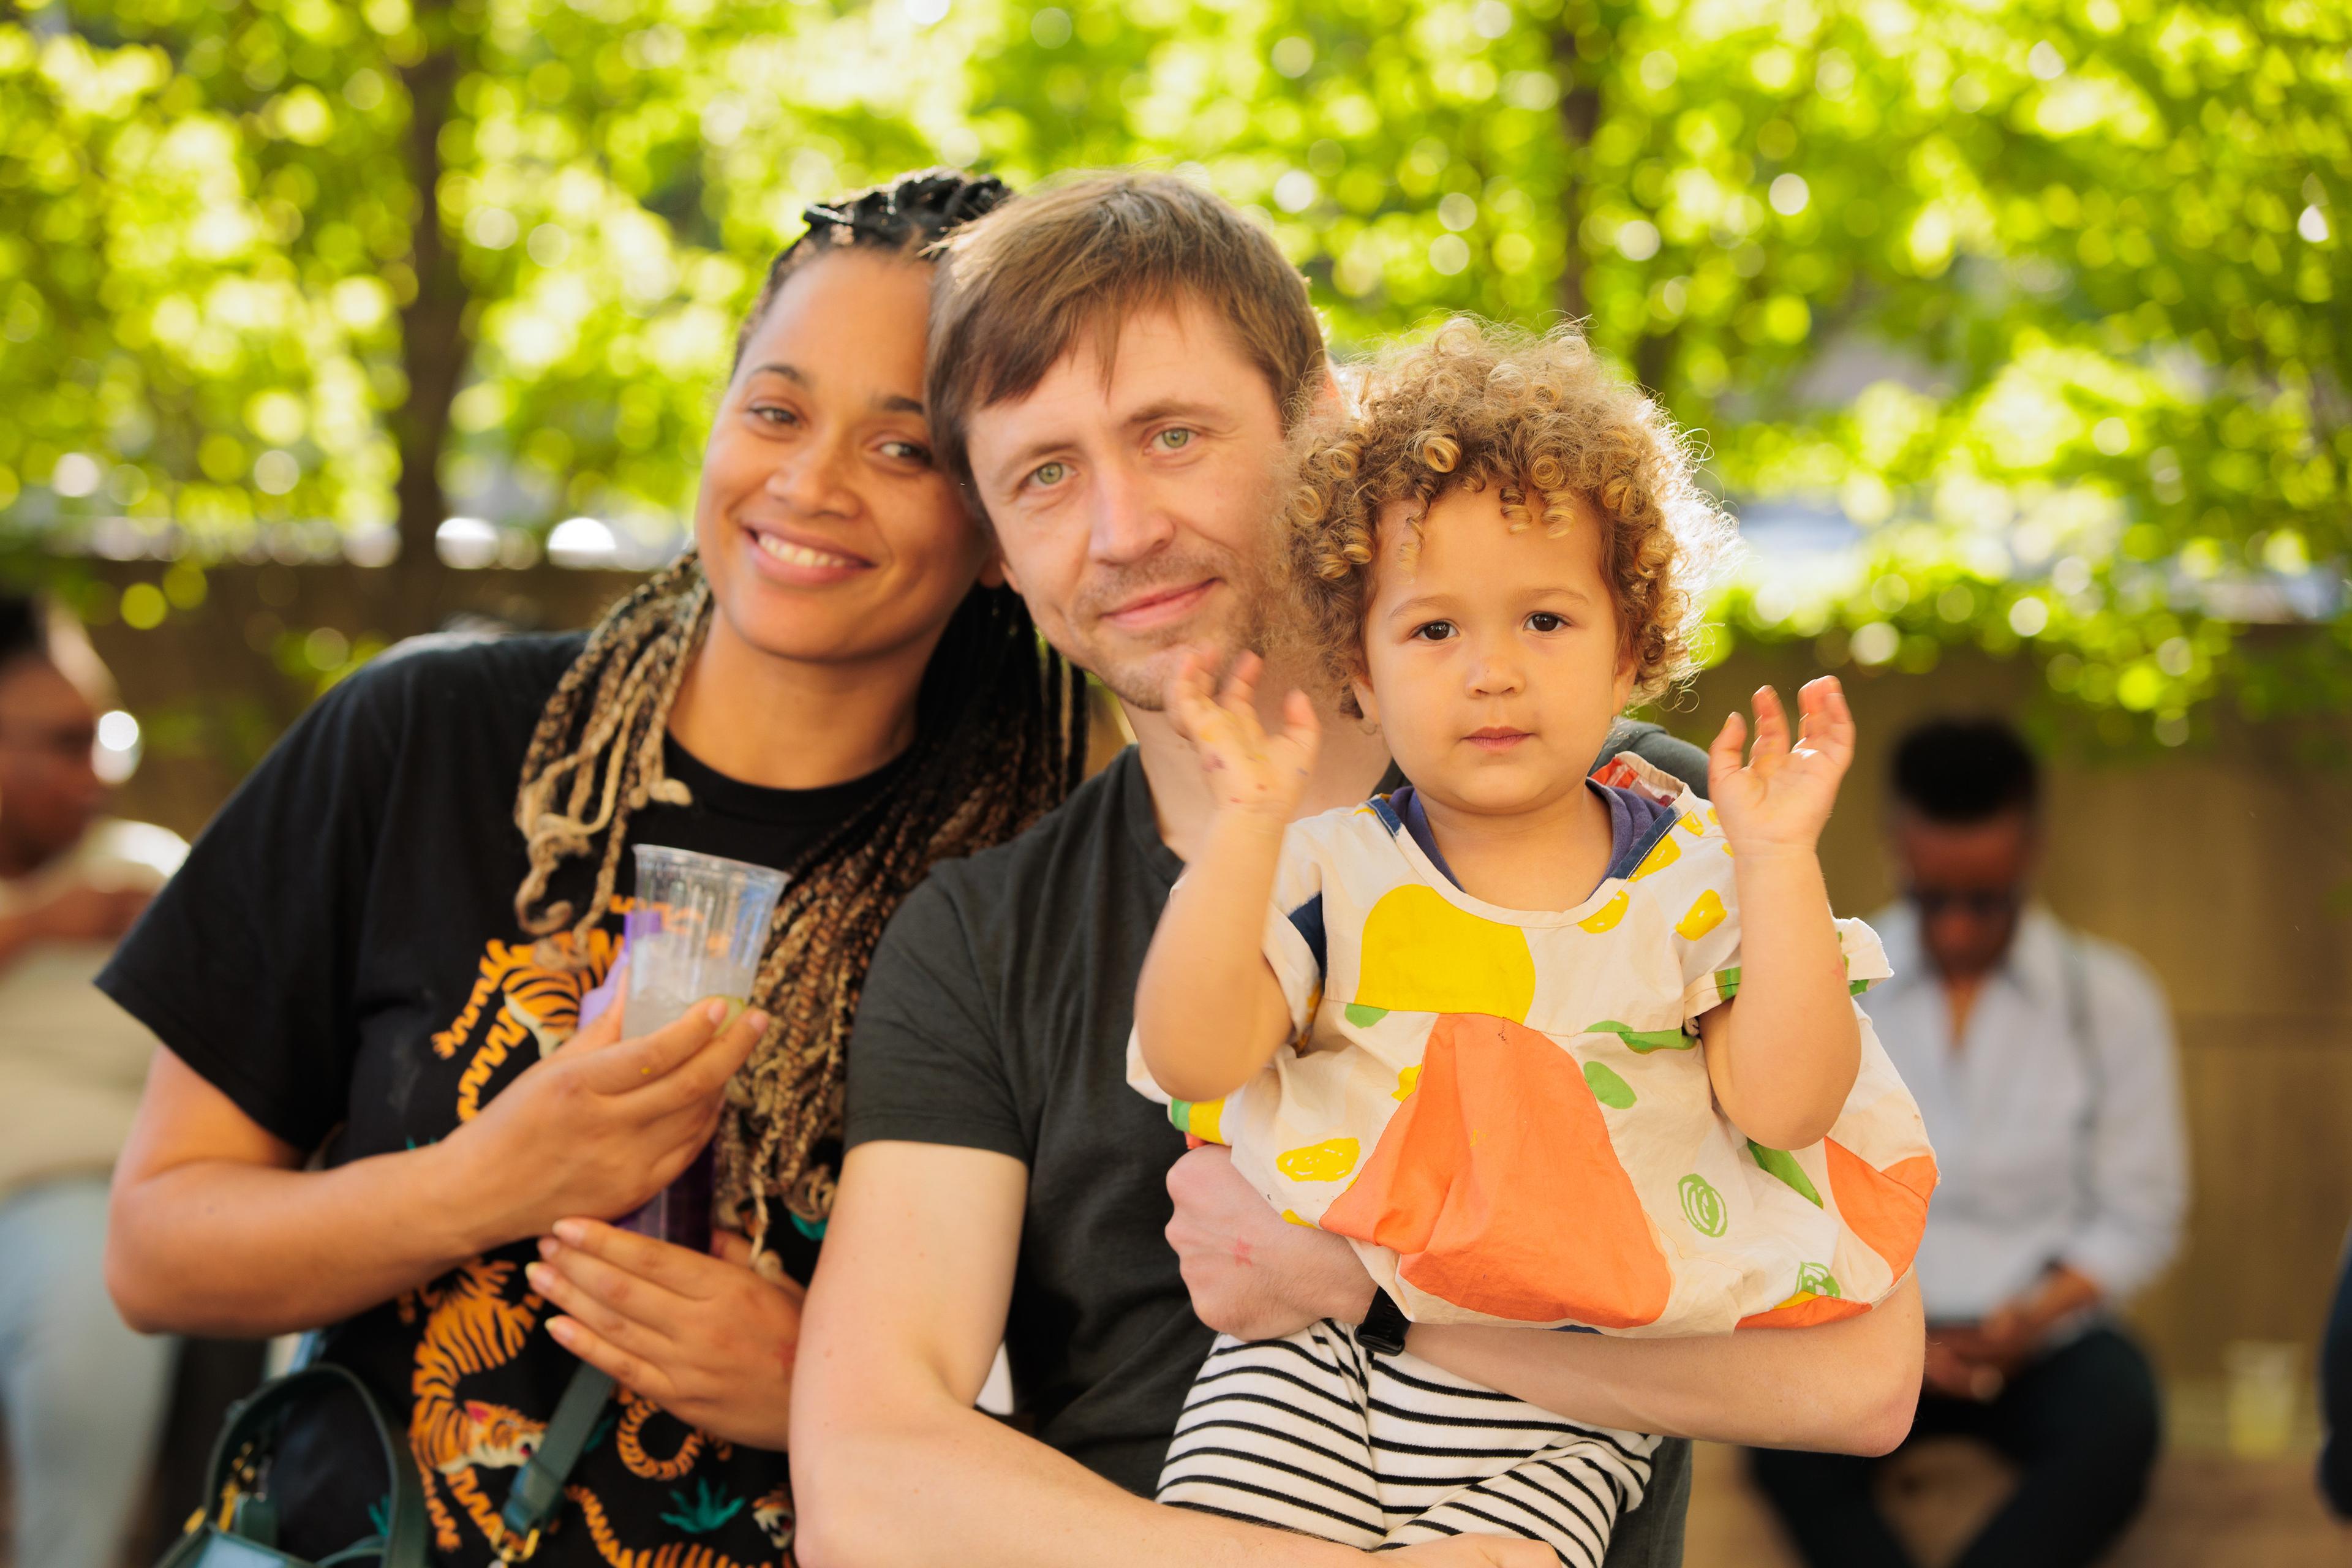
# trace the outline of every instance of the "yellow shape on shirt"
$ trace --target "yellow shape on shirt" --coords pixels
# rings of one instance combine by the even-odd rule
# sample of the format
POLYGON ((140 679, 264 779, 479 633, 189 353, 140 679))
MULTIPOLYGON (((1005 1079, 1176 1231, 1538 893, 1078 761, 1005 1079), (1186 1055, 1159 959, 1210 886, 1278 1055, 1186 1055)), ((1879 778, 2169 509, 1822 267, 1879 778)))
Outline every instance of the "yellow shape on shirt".
POLYGON ((1680 857, 1680 850, 1670 834, 1660 837, 1654 847, 1633 873, 1630 879, 1637 880, 1674 864, 1680 857))
POLYGON ((1723 923, 1727 916, 1727 910, 1719 892, 1709 888, 1698 897, 1675 929, 1678 934, 1688 940, 1696 941, 1723 923))
POLYGON ((1535 994, 1536 969, 1525 935, 1518 928, 1477 917, 1455 907, 1434 889, 1415 882, 1392 889, 1376 902, 1364 924, 1357 1005, 1393 1011, 1483 1014, 1523 1023, 1535 994))
POLYGON ((1311 1145, 1288 1151, 1276 1157, 1276 1167, 1284 1175, 1295 1181, 1310 1182, 1337 1181, 1352 1172, 1360 1154, 1359 1140, 1349 1137, 1337 1137, 1311 1145))
POLYGON ((1703 837, 1706 827, 1696 813, 1684 814, 1678 818, 1677 826, 1696 837, 1703 837))
POLYGON ((1576 923, 1584 931, 1597 934, 1608 931, 1618 924, 1629 907, 1629 894, 1622 889, 1598 911, 1576 923))
POLYGON ((1418 1078, 1422 1069, 1419 1063, 1405 1067, 1399 1074, 1398 1087, 1392 1093, 1392 1098, 1399 1101, 1406 1100, 1416 1089, 1418 1078))

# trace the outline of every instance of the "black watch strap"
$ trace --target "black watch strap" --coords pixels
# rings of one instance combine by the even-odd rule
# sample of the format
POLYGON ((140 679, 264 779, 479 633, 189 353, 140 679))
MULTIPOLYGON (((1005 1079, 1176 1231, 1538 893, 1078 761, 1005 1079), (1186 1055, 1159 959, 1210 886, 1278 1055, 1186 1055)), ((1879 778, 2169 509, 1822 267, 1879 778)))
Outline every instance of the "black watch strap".
POLYGON ((1376 1289, 1374 1300, 1356 1331, 1357 1340, 1363 1347, 1378 1355, 1392 1357, 1403 1352, 1410 1322, 1395 1301, 1385 1290, 1376 1289))

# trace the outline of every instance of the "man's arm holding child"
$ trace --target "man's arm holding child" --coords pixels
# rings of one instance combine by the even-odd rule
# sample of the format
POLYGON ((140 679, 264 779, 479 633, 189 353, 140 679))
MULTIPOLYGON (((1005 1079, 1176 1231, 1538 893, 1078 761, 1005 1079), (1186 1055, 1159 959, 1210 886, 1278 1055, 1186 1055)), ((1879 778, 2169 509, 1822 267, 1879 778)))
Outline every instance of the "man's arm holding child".
POLYGON ((1760 1329, 1724 1335, 1648 1339, 1461 1325, 1415 1325, 1408 1342, 1412 1351, 1444 1369, 1581 1422, 1714 1441, 1874 1456, 1892 1451, 1909 1432, 1921 1384, 1925 1325, 1916 1283, 1908 1275, 1866 1314, 1811 1327, 1760 1329))
MULTIPOLYGON (((818 1267, 806 1299, 795 1363, 791 1426, 800 1562, 811 1568, 1051 1567, 1059 1563, 1213 1568, 1228 1563, 1331 1565, 1362 1561, 1349 1549, 1147 1501, 973 1406, 1006 1326, 1029 1192, 1023 1117, 998 1049, 1001 1027, 951 875, 941 872, 913 892, 897 913, 869 970, 850 1057, 846 1154, 818 1267)), ((1426 1568, 1550 1563, 1540 1543, 1485 1542, 1402 1553, 1426 1568)))
POLYGON ((1787 716, 1769 686, 1755 693, 1756 733, 1752 755, 1741 765, 1746 726, 1737 710, 1727 717, 1709 752, 1710 796, 1734 855, 1740 917, 1740 989, 1736 1000, 1701 1016, 1701 1030, 1710 1078, 1724 1115, 1748 1137, 1774 1149, 1803 1148, 1825 1137, 1853 1088, 1860 1065, 1860 1037, 1816 846, 1853 752, 1853 722, 1837 681, 1826 678, 1808 683, 1799 694, 1803 725, 1792 746, 1787 716))

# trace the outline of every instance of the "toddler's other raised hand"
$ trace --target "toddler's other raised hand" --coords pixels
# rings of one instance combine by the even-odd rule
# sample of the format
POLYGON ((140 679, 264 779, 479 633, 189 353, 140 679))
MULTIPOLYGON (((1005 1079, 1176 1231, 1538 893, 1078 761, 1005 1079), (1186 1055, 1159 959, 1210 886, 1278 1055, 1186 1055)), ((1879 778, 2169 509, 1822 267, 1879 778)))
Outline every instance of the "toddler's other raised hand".
POLYGON ((1784 848, 1813 849, 1832 808, 1839 784, 1852 759, 1855 730, 1839 680, 1826 676, 1808 683, 1800 690, 1801 729, 1792 746, 1787 718, 1776 691, 1768 685, 1755 692, 1756 736, 1744 767, 1741 759, 1748 727, 1737 710, 1730 714, 1709 750, 1710 797, 1734 850, 1784 848))
POLYGON ((1213 674, 1197 653, 1188 652, 1171 689, 1168 712, 1181 733, 1192 743, 1218 809, 1266 814, 1284 823, 1297 810, 1319 746, 1319 725, 1307 697, 1294 689, 1285 700, 1283 731, 1270 736, 1260 721, 1255 704, 1255 682, 1263 665, 1255 654, 1243 654, 1221 690, 1214 687, 1213 674))

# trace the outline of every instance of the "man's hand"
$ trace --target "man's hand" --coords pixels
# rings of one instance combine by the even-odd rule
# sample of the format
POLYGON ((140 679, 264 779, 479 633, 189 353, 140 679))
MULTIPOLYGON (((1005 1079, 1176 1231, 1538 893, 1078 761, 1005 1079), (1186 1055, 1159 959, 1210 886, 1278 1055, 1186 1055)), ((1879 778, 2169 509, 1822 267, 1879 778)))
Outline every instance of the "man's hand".
POLYGON ((2097 1304, 2105 1293, 2094 1279, 2064 1263, 2053 1263, 2032 1286, 1996 1308, 1973 1328, 1937 1331, 1932 1338, 1948 1338, 1955 1354, 1976 1369, 1970 1377, 1977 1399, 1989 1399, 1996 1395, 2008 1380, 2038 1357, 2053 1329, 2075 1314, 2097 1304))
POLYGON ((1189 1152, 1171 1166, 1166 1180, 1175 1210, 1165 1234, 1177 1257, 1197 1316, 1209 1327, 1246 1341, 1285 1337, 1325 1318, 1355 1324, 1369 1311, 1375 1288, 1349 1243, 1336 1235, 1284 1221, 1234 1168, 1229 1149, 1211 1144, 1189 1152))
POLYGON ((1927 1336, 1923 1368, 1923 1385, 1927 1391, 1949 1398, 1988 1402, 1998 1395, 2006 1381, 2006 1373, 1987 1359, 1982 1336, 1975 1328, 1952 1327, 1932 1330, 1927 1336))
POLYGON ((26 914, 27 939, 63 942, 113 942, 126 933, 152 899, 152 889, 139 888, 103 889, 86 883, 75 883, 26 914))
POLYGON ((1988 1402, 1999 1396, 2011 1377, 2037 1358, 2053 1328, 2074 1313, 2097 1303, 2103 1293, 2095 1281, 2063 1263, 2053 1265, 2033 1286, 1996 1308, 1977 1324, 1939 1326, 1928 1333, 1924 1379, 1927 1389, 1948 1396, 1988 1402))
POLYGON ((715 1258, 590 1220, 566 1219, 540 1245, 542 1260, 527 1269, 532 1287, 567 1315, 550 1319, 548 1328, 557 1342, 679 1420, 725 1440, 777 1451, 786 1447, 793 1363, 798 1347, 803 1289, 789 1280, 772 1281, 753 1270, 749 1242, 730 1231, 715 1233, 715 1258))

